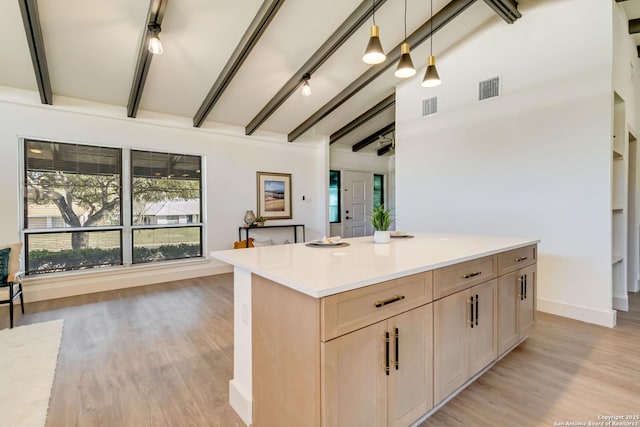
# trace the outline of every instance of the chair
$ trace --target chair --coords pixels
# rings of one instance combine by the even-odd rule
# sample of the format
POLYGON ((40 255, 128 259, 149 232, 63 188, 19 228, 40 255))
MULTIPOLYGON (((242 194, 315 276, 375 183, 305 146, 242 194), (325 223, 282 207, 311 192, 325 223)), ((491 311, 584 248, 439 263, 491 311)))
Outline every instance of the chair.
POLYGON ((22 262, 22 243, 15 243, 15 244, 0 246, 0 304, 9 304, 10 312, 10 328, 13 328, 13 322, 14 302, 16 298, 20 297, 20 302, 22 314, 24 314, 24 304, 21 280, 23 275, 21 270, 22 262))

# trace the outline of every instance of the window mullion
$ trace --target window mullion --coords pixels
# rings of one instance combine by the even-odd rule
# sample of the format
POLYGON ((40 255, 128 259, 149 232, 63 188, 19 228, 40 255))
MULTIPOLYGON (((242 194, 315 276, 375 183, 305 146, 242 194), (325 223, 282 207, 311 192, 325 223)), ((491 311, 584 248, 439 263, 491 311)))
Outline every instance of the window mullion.
POLYGON ((127 149, 123 149, 122 152, 121 191, 121 214, 123 230, 122 231, 122 242, 123 264, 127 266, 132 264, 132 232, 131 230, 132 216, 131 161, 131 150, 127 149))

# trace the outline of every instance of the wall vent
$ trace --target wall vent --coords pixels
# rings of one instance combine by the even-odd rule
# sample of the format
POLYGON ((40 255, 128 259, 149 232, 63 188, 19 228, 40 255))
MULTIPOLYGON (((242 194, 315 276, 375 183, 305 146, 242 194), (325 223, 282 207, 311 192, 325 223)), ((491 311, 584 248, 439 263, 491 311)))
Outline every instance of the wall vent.
POLYGON ((479 101, 499 96, 500 94, 500 77, 495 77, 479 82, 479 101))
POLYGON ((437 97, 438 96, 426 99, 425 98, 422 102, 422 115, 425 116, 431 115, 437 113, 438 109, 437 97))

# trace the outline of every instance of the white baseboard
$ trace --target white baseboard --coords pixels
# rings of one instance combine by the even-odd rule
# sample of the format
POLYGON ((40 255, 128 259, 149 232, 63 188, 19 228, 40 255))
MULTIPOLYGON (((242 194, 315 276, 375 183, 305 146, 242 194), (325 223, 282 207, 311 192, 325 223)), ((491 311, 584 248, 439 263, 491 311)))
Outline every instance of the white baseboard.
POLYGON ((599 310, 587 307, 569 304, 562 302, 538 298, 537 303, 537 309, 540 311, 565 317, 611 328, 615 327, 617 318, 615 310, 599 310))
POLYGON ((613 299, 613 308, 616 310, 628 311, 629 309, 629 301, 627 296, 622 297, 618 297, 614 296, 613 299))
POLYGON ((233 379, 229 381, 229 403, 247 426, 252 425, 252 397, 247 395, 245 391, 233 379))
POLYGON ((25 302, 32 302, 120 289, 154 284, 232 272, 232 266, 208 259, 171 262, 160 265, 146 265, 126 267, 118 267, 87 271, 51 274, 39 276, 31 276, 23 280, 23 286, 25 302))

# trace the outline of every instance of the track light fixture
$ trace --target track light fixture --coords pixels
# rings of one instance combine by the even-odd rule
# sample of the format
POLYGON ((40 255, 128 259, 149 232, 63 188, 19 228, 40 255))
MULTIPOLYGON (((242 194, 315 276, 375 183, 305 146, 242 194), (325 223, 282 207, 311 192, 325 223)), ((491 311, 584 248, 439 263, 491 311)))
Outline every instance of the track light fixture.
POLYGON ((427 68, 421 85, 424 87, 434 87, 440 85, 441 83, 436 67, 436 63, 435 56, 433 56, 433 0, 431 0, 431 11, 430 24, 431 28, 430 43, 430 54, 428 58, 427 64, 427 68))
POLYGON ((148 41, 148 50, 153 54, 163 54, 163 47, 158 35, 161 31, 161 26, 157 23, 151 23, 148 25, 148 29, 151 34, 148 41))
POLYGON ((372 0, 373 6, 372 16, 373 20, 373 24, 370 30, 370 36, 368 44, 362 59, 365 63, 373 65, 381 63, 387 58, 382 47, 379 37, 379 27, 375 23, 375 0, 372 0))
POLYGON ((303 84, 301 90, 301 95, 306 96, 310 96, 311 94, 311 88, 309 82, 310 78, 310 74, 306 72, 303 76, 303 84))
POLYGON ((399 78, 406 78, 414 76, 416 73, 410 54, 410 44, 406 41, 407 37, 406 34, 407 4, 407 0, 405 0, 404 5, 404 41, 401 45, 401 56, 396 70, 394 75, 399 78))

